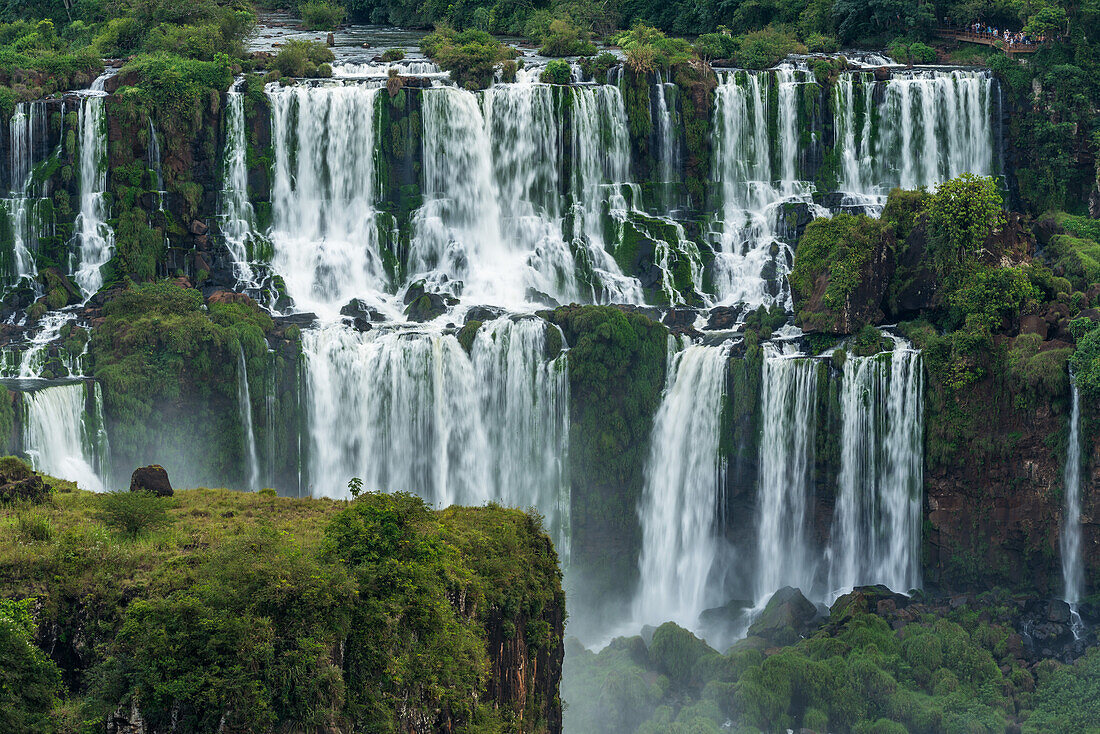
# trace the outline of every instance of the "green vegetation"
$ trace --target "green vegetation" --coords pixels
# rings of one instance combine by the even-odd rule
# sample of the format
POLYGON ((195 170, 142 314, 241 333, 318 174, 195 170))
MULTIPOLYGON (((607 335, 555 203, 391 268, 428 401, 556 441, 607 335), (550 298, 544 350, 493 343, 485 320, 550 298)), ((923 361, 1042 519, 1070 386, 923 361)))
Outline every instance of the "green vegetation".
POLYGON ((635 510, 642 488, 644 466, 649 447, 649 436, 664 384, 667 341, 667 328, 640 315, 602 306, 570 307, 547 314, 547 318, 560 327, 569 346, 570 410, 570 463, 572 487, 572 537, 574 561, 600 575, 592 584, 597 594, 605 589, 614 593, 628 593, 637 572, 636 561, 640 534, 635 510), (601 554, 609 537, 619 544, 613 556, 601 554))
POLYGON ((544 83, 563 85, 569 84, 571 80, 572 74, 570 65, 566 62, 555 59, 549 63, 540 75, 539 80, 544 83))
POLYGON ((106 493, 102 496, 101 507, 98 517, 107 527, 132 538, 138 536, 144 532, 157 529, 169 523, 169 517, 165 507, 165 501, 151 492, 120 490, 106 493))
POLYGON ((541 28, 535 31, 538 35, 532 39, 541 44, 539 51, 540 55, 550 57, 579 56, 591 56, 596 54, 596 46, 592 43, 589 32, 575 24, 569 17, 552 19, 544 32, 541 28))
POLYGON ((1100 400, 1100 321, 1081 318, 1071 323, 1071 331, 1077 342, 1070 363, 1075 375, 1076 383, 1083 397, 1094 405, 1100 400))
POLYGON ((263 380, 272 367, 278 374, 285 366, 269 364, 265 334, 273 327, 270 317, 253 303, 216 303, 204 308, 200 291, 165 282, 129 288, 116 295, 104 308, 105 321, 93 331, 89 348, 94 373, 102 386, 106 419, 115 460, 124 468, 156 462, 166 465, 171 476, 186 484, 200 485, 216 477, 238 478, 244 470, 236 391, 238 355, 243 350, 247 363, 252 395, 264 395, 263 380), (177 460, 177 450, 182 455, 202 455, 207 459, 200 468, 177 460))
POLYGON ((1100 656, 1094 651, 1071 666, 1045 663, 1030 670, 1020 664, 1020 643, 1003 593, 994 592, 981 602, 952 610, 917 606, 912 619, 885 618, 867 610, 858 593, 838 599, 826 624, 808 637, 790 645, 773 647, 774 640, 750 636, 722 654, 670 622, 656 629, 648 645, 639 637, 617 639, 597 654, 569 641, 565 696, 573 704, 567 712, 565 725, 582 731, 665 732, 767 732, 808 729, 848 734, 870 732, 1001 733, 1023 721, 1023 732, 1086 731, 1097 715, 1097 674, 1100 656))
POLYGON ((341 4, 325 0, 308 0, 299 5, 299 14, 303 21, 304 27, 308 30, 324 30, 328 31, 336 29, 344 20, 346 16, 346 10, 341 4))
POLYGON ((273 73, 285 77, 314 78, 324 78, 331 77, 332 73, 330 64, 335 58, 333 53, 328 47, 321 43, 310 41, 290 40, 282 47, 277 55, 271 62, 270 67, 273 73))
POLYGON ((504 62, 515 58, 517 52, 485 32, 477 30, 456 31, 448 26, 441 26, 421 40, 421 50, 442 68, 451 72, 452 79, 460 86, 470 89, 480 89, 489 86, 495 73, 504 62))
POLYGON ((0 729, 9 732, 37 732, 50 730, 50 716, 61 690, 61 676, 56 666, 34 643, 37 628, 33 614, 34 598, 19 600, 0 598, 0 729))
POLYGON ((894 246, 892 228, 890 221, 840 213, 832 218, 816 219, 808 225, 797 247, 794 267, 789 277, 797 311, 797 317, 807 330, 845 333, 853 333, 862 324, 872 323, 878 313, 885 280, 873 287, 877 270, 894 246), (855 303, 857 292, 863 292, 864 302, 855 303))
MULTIPOLYGON (((430 721, 430 728, 474 732, 543 731, 556 700, 544 699, 533 678, 560 664, 560 635, 564 606, 554 550, 537 517, 493 506, 433 512, 414 496, 365 494, 353 503, 287 499, 221 490, 187 490, 159 501, 173 522, 135 537, 100 524, 95 517, 113 499, 62 486, 43 510, 57 530, 53 538, 30 548, 6 528, 0 546, 0 722, 5 731, 55 731, 63 719, 62 731, 85 731, 77 722, 100 728, 108 715, 134 700, 148 725, 198 733, 216 730, 222 721, 236 731, 307 730, 345 726, 357 731, 403 731, 414 721, 430 721), (529 656, 518 683, 528 693, 524 699, 505 698, 491 662, 491 639, 515 645, 529 656), (58 654, 70 690, 61 702, 59 667, 34 644, 36 625, 58 654), (73 644, 85 645, 79 659, 69 654, 73 644)), ((2 508, 0 525, 14 526, 23 510, 2 508)))

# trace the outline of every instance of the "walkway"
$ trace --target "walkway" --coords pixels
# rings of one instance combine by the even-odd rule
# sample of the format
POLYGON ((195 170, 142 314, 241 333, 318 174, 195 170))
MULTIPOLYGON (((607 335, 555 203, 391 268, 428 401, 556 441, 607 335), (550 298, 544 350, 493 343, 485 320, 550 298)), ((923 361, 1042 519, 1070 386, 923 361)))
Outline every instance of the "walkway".
POLYGON ((1017 44, 1007 43, 1001 38, 992 34, 969 31, 957 29, 940 28, 936 30, 936 35, 941 38, 951 39, 970 43, 974 43, 1001 48, 1010 55, 1021 53, 1035 53, 1039 48, 1039 44, 1017 44))

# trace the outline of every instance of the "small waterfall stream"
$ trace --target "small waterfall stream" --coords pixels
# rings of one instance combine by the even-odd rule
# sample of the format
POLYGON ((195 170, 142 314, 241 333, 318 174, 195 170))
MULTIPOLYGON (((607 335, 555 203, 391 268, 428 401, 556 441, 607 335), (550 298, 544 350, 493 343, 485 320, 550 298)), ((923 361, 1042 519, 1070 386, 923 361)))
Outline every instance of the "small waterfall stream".
POLYGON ((1081 551, 1081 503, 1080 499, 1081 477, 1080 396, 1075 377, 1071 371, 1070 378, 1072 401, 1064 476, 1065 503, 1062 524, 1061 542, 1062 570, 1064 585, 1064 600, 1074 608, 1082 597, 1085 585, 1081 551))
POLYGON ((10 194, 6 202, 11 218, 13 245, 12 274, 15 280, 38 275, 33 253, 37 246, 38 228, 34 218, 39 197, 34 195, 33 169, 35 164, 35 153, 40 141, 46 137, 46 104, 44 100, 34 102, 17 104, 9 123, 9 162, 10 194))
POLYGON ((253 429, 252 408, 248 381, 247 364, 244 353, 243 347, 239 347, 237 370, 238 391, 238 409, 242 431, 242 447, 247 463, 248 490, 253 491, 260 489, 259 462, 257 456, 257 450, 255 434, 253 429))
POLYGON ((74 278, 86 299, 97 291, 104 284, 100 268, 112 257, 114 246, 114 233, 108 222, 108 204, 106 192, 107 176, 107 136, 104 109, 105 93, 103 89, 105 75, 95 81, 90 90, 82 93, 78 127, 80 206, 74 229, 74 238, 79 244, 79 256, 74 278))
POLYGON ((238 279, 249 285, 255 285, 255 275, 250 264, 250 255, 248 249, 249 239, 254 231, 255 219, 248 191, 247 144, 245 129, 244 94, 232 87, 227 93, 226 104, 226 143, 222 161, 223 179, 220 199, 221 229, 236 269, 238 279))
MULTIPOLYGON (((645 483, 638 511, 642 532, 642 549, 639 560, 640 584, 634 604, 634 619, 638 623, 655 624, 670 620, 687 627, 695 627, 700 613, 714 600, 715 590, 707 585, 716 554, 715 524, 719 499, 724 483, 724 460, 720 458, 721 416, 725 395, 730 343, 720 346, 690 345, 670 354, 668 374, 663 397, 654 422, 645 483)), ((675 337, 669 339, 675 350, 675 337)))

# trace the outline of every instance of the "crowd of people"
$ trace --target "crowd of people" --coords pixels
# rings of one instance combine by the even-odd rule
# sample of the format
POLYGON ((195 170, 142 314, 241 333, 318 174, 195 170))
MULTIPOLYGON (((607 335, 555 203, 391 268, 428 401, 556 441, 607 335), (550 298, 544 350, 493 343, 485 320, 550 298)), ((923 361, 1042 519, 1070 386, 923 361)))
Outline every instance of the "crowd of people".
POLYGON ((999 29, 980 22, 976 22, 967 27, 970 32, 997 40, 1001 40, 1010 45, 1035 45, 1043 42, 1044 38, 1040 37, 1036 38, 1021 32, 1013 32, 1006 29, 999 29))

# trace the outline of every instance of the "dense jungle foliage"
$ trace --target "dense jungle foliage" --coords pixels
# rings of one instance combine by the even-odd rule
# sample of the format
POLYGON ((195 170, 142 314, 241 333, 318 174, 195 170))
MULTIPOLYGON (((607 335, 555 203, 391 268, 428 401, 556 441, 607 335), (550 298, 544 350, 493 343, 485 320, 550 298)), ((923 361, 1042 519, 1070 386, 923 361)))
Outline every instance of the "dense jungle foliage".
POLYGON ((469 732, 540 731, 537 711, 498 708, 485 690, 490 676, 489 636, 513 640, 551 661, 564 608, 556 556, 538 517, 494 506, 433 511, 414 495, 365 493, 353 502, 280 499, 271 494, 189 489, 170 498, 127 492, 96 495, 47 477, 54 490, 44 502, 0 505, 0 568, 0 730, 7 732, 101 732, 107 715, 136 701, 148 726, 205 734, 223 725, 244 733, 325 728, 374 732, 405 731, 412 720, 469 732), (63 629, 48 658, 38 645, 63 629))
MULTIPOLYGON (((1001 592, 990 592, 973 604, 955 611, 918 609, 913 619, 886 618, 863 606, 858 592, 838 599, 823 626, 795 643, 753 633, 722 653, 670 621, 640 637, 617 639, 596 654, 569 640, 565 698, 576 703, 567 713, 566 724, 580 731, 625 731, 639 734, 676 733, 810 731, 861 734, 998 734, 1008 730, 1031 734, 1093 730, 1100 715, 1100 651, 1095 649, 1069 667, 1045 662, 1030 670, 1020 665, 1021 639, 1011 626, 1011 601, 1001 592)), ((765 621, 779 610, 768 608, 760 618, 765 621)))

